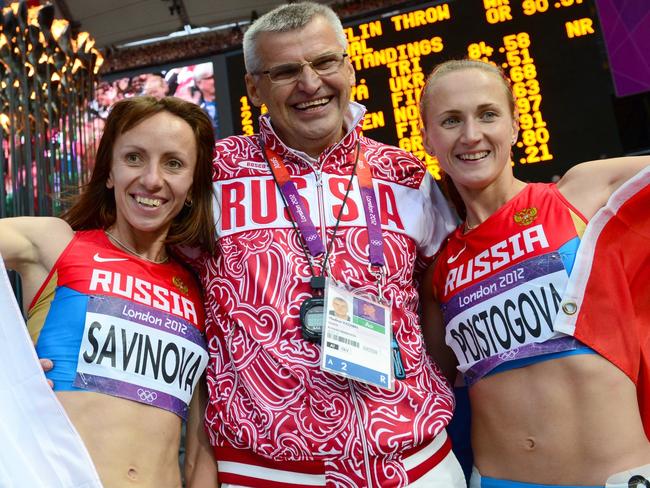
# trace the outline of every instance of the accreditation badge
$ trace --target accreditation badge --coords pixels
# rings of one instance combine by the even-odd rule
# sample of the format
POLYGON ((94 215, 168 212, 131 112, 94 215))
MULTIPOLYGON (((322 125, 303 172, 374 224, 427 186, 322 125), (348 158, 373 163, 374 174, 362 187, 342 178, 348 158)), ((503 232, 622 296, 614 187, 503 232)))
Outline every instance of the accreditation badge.
POLYGON ((391 308, 372 298, 355 293, 328 281, 325 291, 325 304, 322 342, 321 369, 345 377, 393 391, 394 387, 394 378, 393 369, 391 308))

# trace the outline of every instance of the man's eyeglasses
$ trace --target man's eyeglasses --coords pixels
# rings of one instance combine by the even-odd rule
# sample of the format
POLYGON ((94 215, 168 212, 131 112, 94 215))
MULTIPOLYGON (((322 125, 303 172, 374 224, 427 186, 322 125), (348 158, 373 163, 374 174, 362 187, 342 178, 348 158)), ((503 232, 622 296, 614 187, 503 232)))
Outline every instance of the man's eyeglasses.
POLYGON ((340 68, 344 59, 349 55, 346 53, 331 53, 320 56, 312 61, 307 61, 303 63, 289 63, 276 66, 264 71, 251 74, 258 74, 267 75, 271 82, 279 84, 287 84, 292 83, 298 80, 305 66, 309 65, 314 72, 320 76, 326 76, 336 73, 340 68))

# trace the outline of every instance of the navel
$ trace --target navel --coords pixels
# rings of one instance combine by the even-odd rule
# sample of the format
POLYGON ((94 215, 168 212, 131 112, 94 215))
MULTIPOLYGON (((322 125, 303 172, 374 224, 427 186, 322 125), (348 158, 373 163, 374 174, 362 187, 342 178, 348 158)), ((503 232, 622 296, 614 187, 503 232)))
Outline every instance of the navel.
POLYGON ((136 469, 134 467, 130 467, 127 473, 127 477, 132 481, 137 481, 138 477, 138 473, 136 469))
POLYGON ((534 437, 527 437, 524 441, 524 448, 529 451, 532 451, 536 449, 536 442, 534 437))

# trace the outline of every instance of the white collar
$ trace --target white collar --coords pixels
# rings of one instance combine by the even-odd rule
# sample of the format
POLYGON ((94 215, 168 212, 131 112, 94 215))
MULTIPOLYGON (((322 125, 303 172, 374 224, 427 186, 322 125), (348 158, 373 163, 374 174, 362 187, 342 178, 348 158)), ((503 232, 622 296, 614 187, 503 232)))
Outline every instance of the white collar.
MULTIPOLYGON (((344 115, 343 123, 346 130, 345 134, 337 143, 344 139, 352 130, 353 132, 363 118, 366 112, 366 108, 362 105, 351 100, 344 115)), ((317 165, 320 155, 317 157, 313 157, 302 151, 286 146, 286 147, 299 157, 312 165, 317 165)), ((269 128, 277 138, 281 140, 275 132, 271 123, 267 124, 269 128)))

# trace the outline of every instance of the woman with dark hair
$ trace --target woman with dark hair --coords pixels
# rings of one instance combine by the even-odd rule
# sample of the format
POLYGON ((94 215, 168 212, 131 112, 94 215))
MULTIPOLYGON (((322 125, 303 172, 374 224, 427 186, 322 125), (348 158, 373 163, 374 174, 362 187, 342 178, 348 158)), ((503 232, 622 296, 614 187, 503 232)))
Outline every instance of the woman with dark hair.
POLYGON ((193 274, 173 255, 173 246, 183 244, 211 252, 213 223, 211 174, 214 137, 210 120, 198 106, 175 98, 134 97, 117 102, 109 114, 99 146, 93 175, 72 207, 60 218, 40 217, 19 217, 0 220, 0 252, 8 267, 21 275, 28 327, 39 356, 53 360, 54 368, 47 373, 61 402, 88 449, 104 486, 181 487, 178 456, 182 419, 188 418, 188 453, 191 481, 198 484, 198 472, 207 473, 206 486, 216 486, 215 468, 202 424, 204 399, 202 375, 208 358, 203 336, 204 318, 201 292, 193 274))
MULTIPOLYGON (((537 488, 555 486, 624 487, 647 486, 650 475, 650 443, 644 432, 634 380, 618 367, 610 351, 556 330, 558 316, 575 312, 577 305, 564 297, 587 224, 606 203, 614 191, 631 179, 637 180, 650 164, 650 157, 624 158, 586 162, 573 167, 556 183, 527 183, 514 177, 510 149, 518 140, 518 116, 509 83, 499 68, 479 61, 453 60, 434 68, 422 95, 423 140, 428 152, 436 156, 452 190, 463 223, 449 236, 423 284, 423 329, 430 350, 452 379, 457 365, 469 387, 472 416, 471 427, 475 466, 470 485, 474 487, 537 488)), ((587 320, 599 327, 601 336, 609 333, 605 317, 589 316, 587 320)), ((629 330, 619 332, 632 334, 636 324, 629 324, 629 330)))

